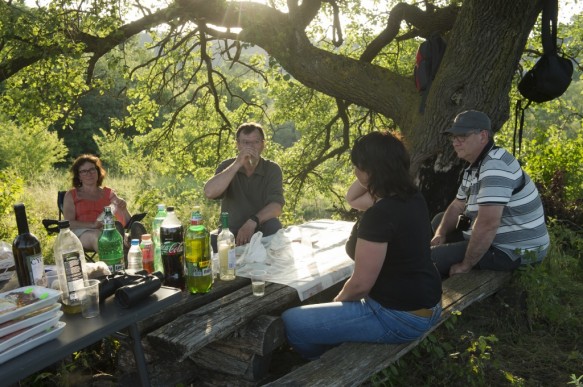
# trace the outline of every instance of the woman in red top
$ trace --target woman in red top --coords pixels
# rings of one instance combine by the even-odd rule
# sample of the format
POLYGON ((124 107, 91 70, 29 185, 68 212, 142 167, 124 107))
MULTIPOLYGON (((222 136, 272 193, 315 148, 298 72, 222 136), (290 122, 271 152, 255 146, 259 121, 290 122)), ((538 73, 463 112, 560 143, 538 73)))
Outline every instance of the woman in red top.
POLYGON ((97 242, 103 226, 101 215, 105 206, 111 206, 115 216, 122 225, 127 224, 130 218, 125 200, 119 198, 111 188, 101 186, 106 174, 99 158, 90 154, 85 154, 78 157, 70 168, 73 175, 72 181, 74 188, 65 193, 63 208, 64 218, 70 222, 70 228, 79 238, 84 248, 96 251, 98 250, 97 242))

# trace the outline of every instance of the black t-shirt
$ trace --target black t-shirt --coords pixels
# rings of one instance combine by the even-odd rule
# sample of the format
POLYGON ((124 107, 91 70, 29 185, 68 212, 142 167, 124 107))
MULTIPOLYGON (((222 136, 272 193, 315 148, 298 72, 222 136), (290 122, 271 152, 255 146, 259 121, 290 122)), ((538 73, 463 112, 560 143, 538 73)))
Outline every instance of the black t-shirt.
MULTIPOLYGON (((431 230, 427 206, 420 192, 405 200, 394 197, 381 199, 363 214, 358 230, 358 238, 373 242, 388 242, 386 257, 378 277, 368 296, 385 307, 390 309, 410 311, 436 306, 441 297, 441 278, 434 264, 431 260, 430 250, 431 230)), ((356 259, 366 259, 366 257, 359 257, 356 259)))

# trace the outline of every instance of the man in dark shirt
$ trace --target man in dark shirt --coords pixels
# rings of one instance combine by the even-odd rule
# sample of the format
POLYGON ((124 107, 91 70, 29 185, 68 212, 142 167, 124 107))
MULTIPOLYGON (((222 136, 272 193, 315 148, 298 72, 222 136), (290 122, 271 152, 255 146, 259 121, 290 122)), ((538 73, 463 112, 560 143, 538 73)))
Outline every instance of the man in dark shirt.
POLYGON ((204 189, 206 197, 210 199, 221 199, 221 212, 229 212, 229 228, 235 236, 237 245, 247 244, 255 232, 260 231, 266 236, 273 234, 283 227, 278 218, 285 203, 283 195, 282 172, 278 164, 272 161, 262 158, 261 154, 265 147, 265 135, 262 127, 256 123, 245 123, 238 127, 236 138, 238 153, 237 157, 223 161, 217 168, 214 176, 206 182, 204 189))

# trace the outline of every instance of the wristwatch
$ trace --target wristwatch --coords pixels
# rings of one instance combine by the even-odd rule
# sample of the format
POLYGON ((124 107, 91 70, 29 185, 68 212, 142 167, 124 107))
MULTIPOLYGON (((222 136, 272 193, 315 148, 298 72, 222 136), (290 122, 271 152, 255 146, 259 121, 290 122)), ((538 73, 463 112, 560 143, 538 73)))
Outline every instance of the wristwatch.
POLYGON ((259 220, 257 216, 255 215, 251 215, 249 219, 250 219, 256 223, 256 228, 260 227, 259 226, 259 220))

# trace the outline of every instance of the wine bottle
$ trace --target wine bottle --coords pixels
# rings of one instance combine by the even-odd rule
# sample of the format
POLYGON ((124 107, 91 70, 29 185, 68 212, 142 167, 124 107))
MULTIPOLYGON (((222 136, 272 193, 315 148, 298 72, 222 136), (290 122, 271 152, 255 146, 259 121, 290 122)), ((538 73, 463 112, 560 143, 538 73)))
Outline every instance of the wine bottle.
POLYGON ((229 227, 229 214, 226 212, 222 212, 221 217, 222 229, 218 236, 217 241, 219 255, 220 267, 219 278, 222 280, 233 280, 236 278, 235 269, 236 265, 235 242, 235 238, 229 227))
POLYGON ((32 285, 42 286, 47 287, 47 281, 44 268, 44 262, 40 244, 38 238, 29 232, 29 228, 24 204, 20 203, 13 206, 15 212, 18 231, 18 236, 14 239, 12 247, 15 263, 18 280, 20 287, 32 285))

